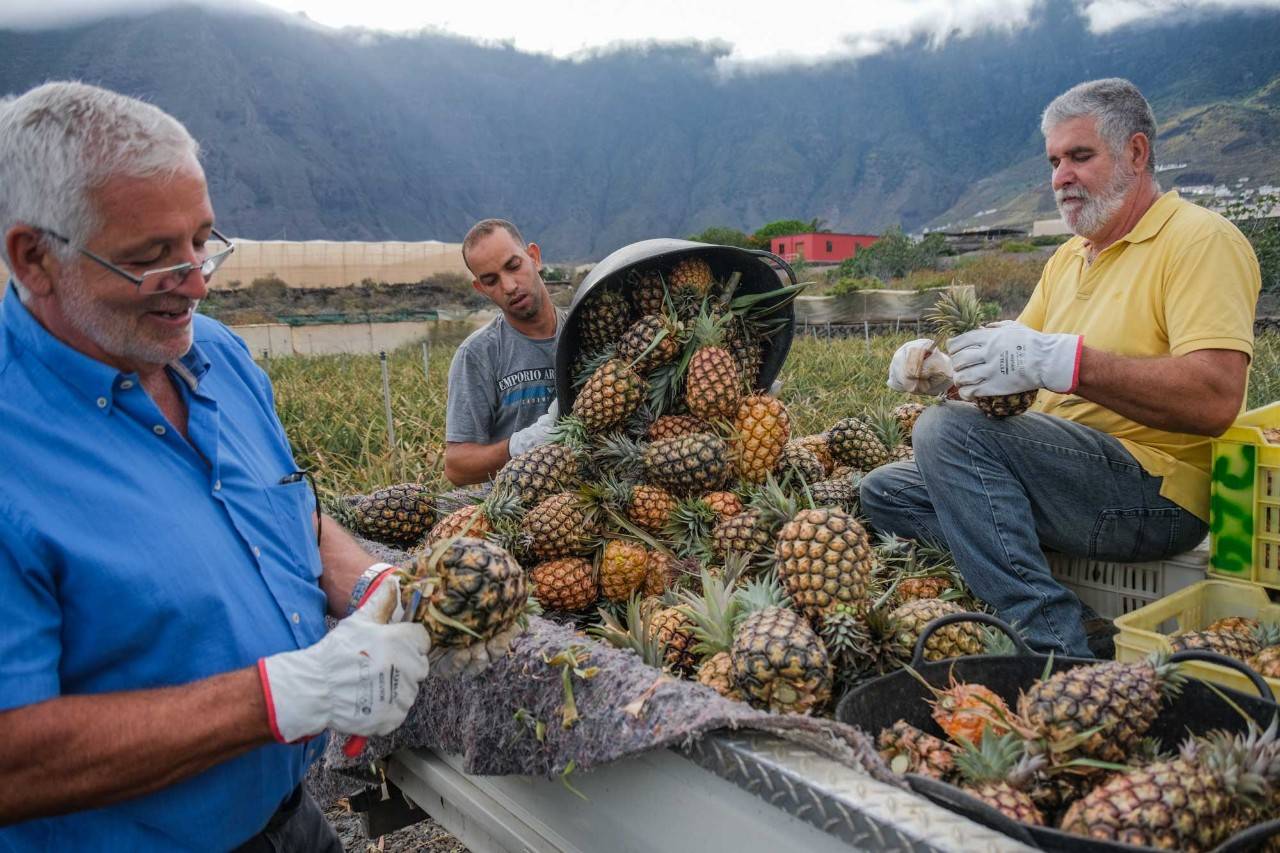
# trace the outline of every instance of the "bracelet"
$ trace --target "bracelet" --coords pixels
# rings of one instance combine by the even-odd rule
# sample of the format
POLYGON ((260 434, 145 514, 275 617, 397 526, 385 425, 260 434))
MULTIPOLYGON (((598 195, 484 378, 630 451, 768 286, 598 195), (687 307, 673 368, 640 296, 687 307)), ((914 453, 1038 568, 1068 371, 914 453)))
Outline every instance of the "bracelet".
POLYGON ((362 604, 370 589, 371 584, 389 569, 396 568, 391 563, 379 562, 368 567, 360 576, 353 587, 347 611, 347 615, 351 614, 362 604))

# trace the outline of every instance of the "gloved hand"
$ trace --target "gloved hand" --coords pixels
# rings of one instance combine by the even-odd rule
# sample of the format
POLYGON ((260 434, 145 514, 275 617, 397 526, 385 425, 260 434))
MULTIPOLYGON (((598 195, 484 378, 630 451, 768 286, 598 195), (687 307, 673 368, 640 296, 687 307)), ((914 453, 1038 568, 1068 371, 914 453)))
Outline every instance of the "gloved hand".
POLYGON ((1040 332, 1015 322, 1001 322, 957 336, 949 342, 948 348, 955 370, 955 381, 961 397, 967 400, 977 396, 999 396, 1044 388, 1059 393, 1071 393, 1077 386, 1083 336, 1040 332))
POLYGON ((444 677, 453 677, 459 675, 475 675, 487 668, 493 662, 506 655, 511 642, 520 632, 519 624, 514 624, 484 643, 477 642, 467 647, 456 649, 434 649, 430 655, 434 671, 444 677))
POLYGON ((546 444, 550 441, 551 433, 559 416, 559 409, 558 400, 553 400, 547 412, 531 425, 514 433, 509 439, 508 451, 510 457, 514 458, 538 446, 546 444))
POLYGON ((888 384, 895 391, 931 396, 936 396, 946 393, 952 386, 954 379, 951 359, 933 340, 925 338, 914 340, 902 345, 895 353, 891 361, 888 384))
POLYGON ((429 672, 430 637, 421 624, 398 622, 403 612, 399 597, 399 580, 392 574, 381 581, 362 606, 318 642, 305 649, 273 655, 259 660, 259 673, 273 732, 279 741, 289 743, 330 728, 345 733, 365 735, 390 733, 403 722, 417 695, 419 685, 429 672))

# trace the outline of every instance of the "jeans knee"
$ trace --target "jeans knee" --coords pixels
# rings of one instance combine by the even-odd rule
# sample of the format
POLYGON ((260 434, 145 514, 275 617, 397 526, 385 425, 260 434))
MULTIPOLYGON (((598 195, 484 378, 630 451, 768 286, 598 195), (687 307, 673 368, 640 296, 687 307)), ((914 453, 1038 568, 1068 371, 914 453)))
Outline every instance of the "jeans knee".
POLYGON ((949 401, 926 408, 917 421, 912 432, 912 446, 917 457, 928 456, 949 446, 953 448, 968 435, 975 421, 975 414, 979 420, 985 418, 974 405, 949 401))

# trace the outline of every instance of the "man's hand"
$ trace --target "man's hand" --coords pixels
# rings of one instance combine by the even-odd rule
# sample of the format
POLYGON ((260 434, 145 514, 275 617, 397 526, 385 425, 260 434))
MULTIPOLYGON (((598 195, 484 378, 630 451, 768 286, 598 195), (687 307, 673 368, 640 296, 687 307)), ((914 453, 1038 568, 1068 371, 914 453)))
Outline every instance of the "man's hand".
POLYGON ((330 728, 348 734, 388 734, 403 722, 417 695, 419 685, 429 672, 428 654, 431 644, 427 631, 421 624, 398 622, 402 614, 398 580, 389 575, 375 588, 363 605, 316 644, 306 649, 274 655, 259 661, 259 674, 273 732, 279 741, 289 743, 330 728))
POLYGON ((951 359, 929 338, 914 340, 902 345, 894 354, 889 371, 888 386, 896 391, 938 397, 953 386, 954 376, 951 359))
POLYGON ((1042 333, 1015 322, 1001 322, 958 336, 949 341, 948 348, 955 371, 955 383, 962 398, 968 400, 978 396, 1000 396, 1044 388, 1059 393, 1072 393, 1077 387, 1083 339, 1080 335, 1042 333))
POLYGON ((482 671, 499 658, 505 656, 512 641, 520 632, 519 624, 514 624, 484 643, 477 642, 464 648, 446 650, 438 649, 432 651, 431 656, 435 673, 444 677, 453 677, 459 675, 475 675, 482 671))
POLYGON ((558 400, 553 400, 547 412, 539 418, 530 426, 511 435, 508 442, 508 452, 512 459, 538 446, 546 444, 550 441, 552 431, 559 417, 559 409, 558 400))

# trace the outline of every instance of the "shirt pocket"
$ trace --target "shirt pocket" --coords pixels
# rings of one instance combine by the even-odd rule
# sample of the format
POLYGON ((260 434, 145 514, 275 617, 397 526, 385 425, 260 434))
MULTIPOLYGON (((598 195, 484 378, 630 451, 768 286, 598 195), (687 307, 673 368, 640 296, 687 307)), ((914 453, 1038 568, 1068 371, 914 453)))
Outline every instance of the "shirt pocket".
POLYGON ((316 509, 315 499, 308 480, 304 478, 299 481, 275 485, 270 488, 271 501, 276 517, 277 525, 281 532, 283 545, 292 558, 291 566, 305 578, 311 580, 318 579, 322 572, 317 541, 314 516, 316 509))

